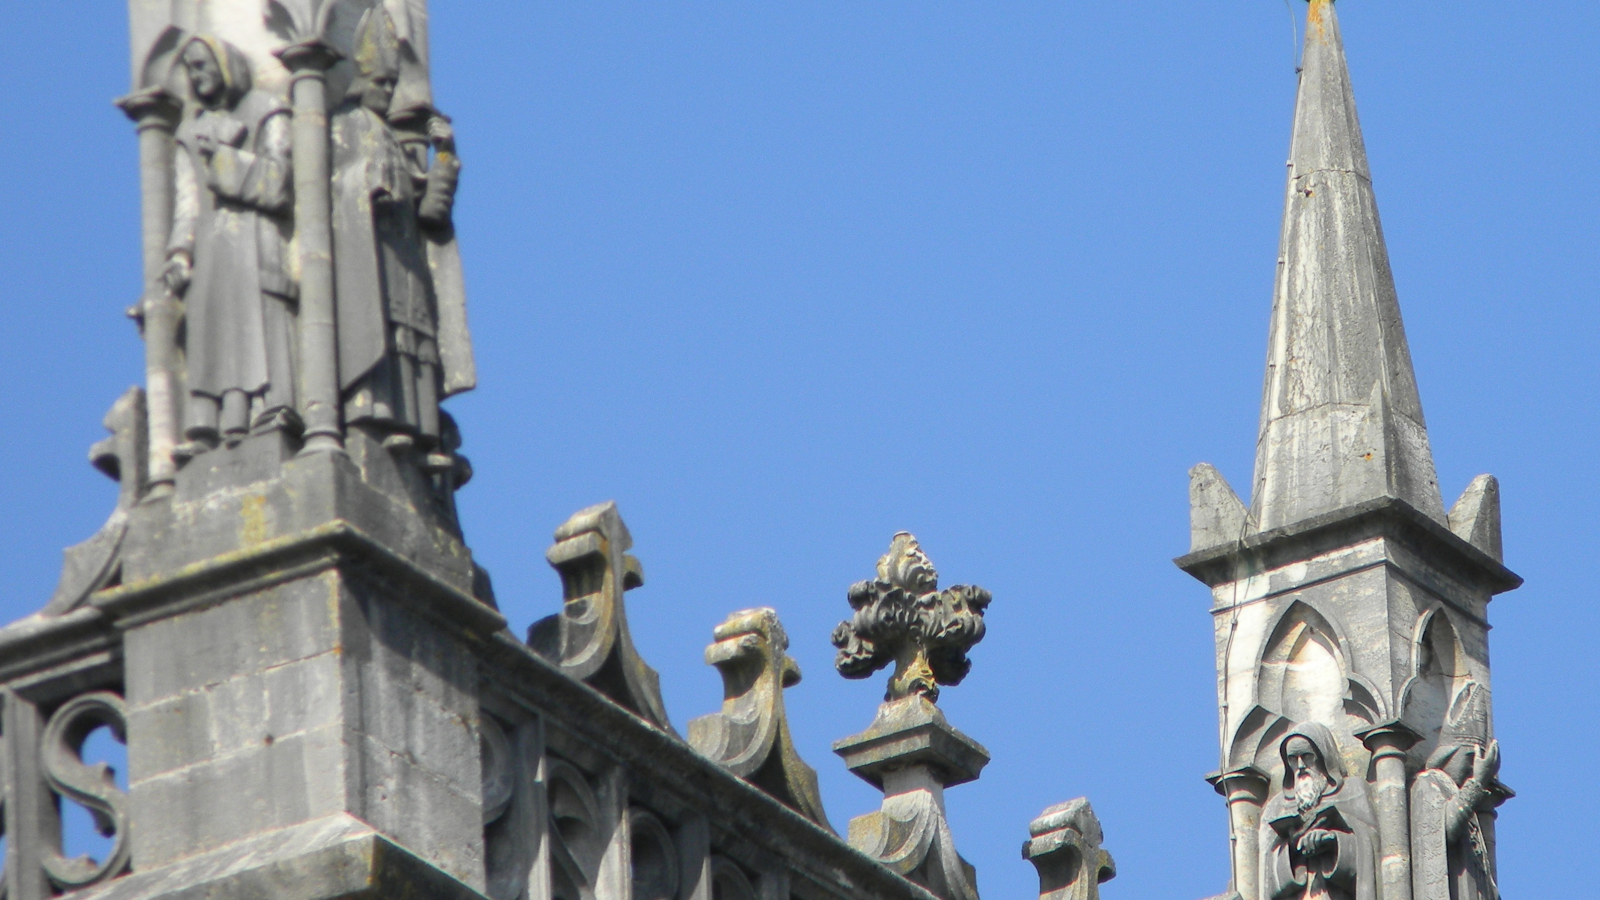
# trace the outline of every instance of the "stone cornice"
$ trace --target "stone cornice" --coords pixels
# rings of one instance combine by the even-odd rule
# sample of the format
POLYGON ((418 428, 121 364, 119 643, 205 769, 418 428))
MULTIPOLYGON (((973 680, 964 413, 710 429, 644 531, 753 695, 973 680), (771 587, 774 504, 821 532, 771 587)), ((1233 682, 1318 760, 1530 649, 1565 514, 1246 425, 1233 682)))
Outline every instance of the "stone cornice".
POLYGON ((1484 587, 1492 595, 1519 588, 1524 580, 1504 565, 1401 499, 1385 497, 1357 504, 1285 526, 1246 536, 1241 540, 1196 551, 1173 560, 1178 567, 1209 586, 1216 587, 1373 538, 1393 538, 1409 544, 1442 568, 1455 572, 1464 581, 1484 587))
POLYGON ((338 567, 362 566, 381 579, 401 582, 404 589, 391 592, 394 597, 456 633, 479 642, 505 627, 505 619, 498 611, 446 583, 345 520, 334 520, 304 531, 271 540, 185 566, 174 572, 92 594, 90 603, 122 629, 216 603, 238 595, 338 567))

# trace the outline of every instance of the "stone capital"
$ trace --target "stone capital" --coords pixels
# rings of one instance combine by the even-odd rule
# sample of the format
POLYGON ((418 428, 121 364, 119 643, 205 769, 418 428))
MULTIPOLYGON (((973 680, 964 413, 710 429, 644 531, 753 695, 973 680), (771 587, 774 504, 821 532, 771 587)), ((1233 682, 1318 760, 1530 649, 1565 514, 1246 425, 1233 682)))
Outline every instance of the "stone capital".
POLYGON ((1422 738, 1420 734, 1402 722, 1397 720, 1380 724, 1355 732, 1354 736, 1361 740, 1364 746, 1378 758, 1403 755, 1422 738))
POLYGON ((293 75, 297 79, 304 77, 319 77, 343 58, 337 49, 320 38, 312 38, 294 43, 275 51, 274 54, 293 75))
POLYGON ((181 116, 182 102, 170 92, 161 86, 152 86, 131 93, 112 101, 141 130, 148 128, 161 128, 169 131, 175 128, 181 116))
POLYGON ((1270 777, 1256 767, 1247 765, 1242 767, 1213 773, 1206 777, 1206 781, 1222 796, 1230 803, 1248 801, 1258 804, 1264 803, 1270 787, 1270 777))

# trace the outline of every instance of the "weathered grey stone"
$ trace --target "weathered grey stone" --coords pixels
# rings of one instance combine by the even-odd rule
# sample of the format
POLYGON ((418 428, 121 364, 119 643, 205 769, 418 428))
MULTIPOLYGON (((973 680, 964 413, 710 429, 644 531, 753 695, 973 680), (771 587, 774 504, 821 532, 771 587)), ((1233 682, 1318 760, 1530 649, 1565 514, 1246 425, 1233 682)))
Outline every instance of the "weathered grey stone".
POLYGON ((722 672, 725 694, 722 711, 689 721, 689 742, 695 749, 784 802, 823 827, 831 829, 822 805, 815 771, 800 758, 791 738, 783 700, 783 690, 801 681, 800 667, 787 655, 788 639, 774 609, 761 608, 736 612, 714 630, 715 642, 705 650, 706 661, 722 672))
POLYGON ((555 533, 555 543, 545 555, 561 576, 564 593, 562 613, 535 622, 529 629, 528 642, 535 651, 557 662, 569 676, 588 682, 657 727, 673 732, 661 698, 658 675, 637 653, 627 627, 624 592, 644 585, 642 566, 629 552, 633 541, 613 501, 575 512, 555 533))
POLYGON ((86 541, 66 550, 63 568, 57 588, 41 613, 48 616, 62 615, 82 604, 91 593, 114 583, 122 576, 123 542, 130 512, 143 496, 149 484, 149 435, 144 391, 134 386, 118 399, 102 422, 111 435, 95 444, 90 451, 90 461, 98 469, 119 482, 118 501, 112 514, 98 532, 86 541))
POLYGON ((1209 779, 1228 800, 1234 894, 1244 900, 1298 900, 1303 897, 1412 900, 1414 839, 1408 796, 1412 775, 1454 732, 1479 746, 1489 741, 1488 607, 1492 597, 1522 584, 1500 559, 1497 485, 1487 475, 1475 481, 1447 518, 1443 508, 1371 184, 1333 2, 1311 0, 1297 107, 1252 503, 1248 514, 1212 468, 1202 465, 1191 472, 1193 550, 1177 564, 1212 588, 1223 767, 1209 779), (1296 794, 1305 778, 1337 784, 1314 797, 1296 794), (1314 823, 1321 809, 1340 819, 1338 826, 1314 823))
POLYGON ((1442 745, 1427 761, 1411 786, 1411 819, 1413 895, 1418 900, 1498 900, 1499 894, 1493 849, 1495 808, 1515 794, 1498 781, 1499 749, 1497 740, 1477 745, 1469 736, 1466 743, 1442 745))
POLYGON ((1035 865, 1039 874, 1041 900, 1099 900, 1099 885, 1116 877, 1115 864, 1110 854, 1102 848, 1103 836, 1101 825, 1086 798, 1078 798, 1047 808, 1029 825, 1030 839, 1023 843, 1022 856, 1035 865))
POLYGON ((1333 2, 1315 0, 1310 4, 1290 160, 1251 512, 1260 529, 1268 530, 1379 497, 1399 498, 1441 524, 1445 518, 1383 236, 1333 2))
POLYGON ((889 551, 878 561, 878 579, 852 585, 847 595, 855 616, 837 626, 831 639, 837 648, 836 667, 846 678, 864 678, 893 662, 895 670, 888 684, 885 700, 892 701, 918 694, 937 701, 940 684, 958 685, 971 667, 965 653, 984 636, 983 614, 992 598, 987 590, 974 586, 960 585, 938 592, 938 574, 912 534, 903 531, 894 536, 889 551))
POLYGON ((1211 464, 1201 463, 1190 469, 1191 547, 1192 552, 1240 541, 1256 530, 1248 509, 1219 472, 1211 464))
POLYGON ((1272 795, 1263 811, 1259 842, 1261 853, 1261 897, 1323 898, 1327 897, 1374 898, 1385 896, 1380 880, 1380 850, 1379 825, 1368 798, 1364 778, 1347 774, 1336 739, 1328 728, 1316 723, 1301 723, 1291 728, 1281 741, 1276 742, 1282 765, 1281 791, 1272 795))
POLYGON ((848 843, 945 900, 978 900, 975 869, 957 853, 944 808, 944 787, 975 780, 990 757, 985 749, 950 725, 934 703, 939 694, 938 684, 959 684, 971 667, 964 652, 984 637, 983 612, 992 600, 987 590, 963 585, 938 592, 936 570, 912 534, 896 533, 888 552, 878 562, 878 580, 853 584, 847 595, 856 615, 836 628, 832 642, 840 648, 835 667, 847 678, 863 678, 894 661, 896 667, 871 728, 835 743, 834 750, 857 775, 885 792, 880 810, 850 820, 848 843))
POLYGON ((834 743, 834 751, 842 757, 850 770, 875 787, 885 788, 885 779, 893 770, 910 765, 927 766, 935 770, 942 785, 947 787, 975 781, 990 758, 985 748, 949 724, 942 711, 923 695, 912 696, 880 705, 873 723, 867 730, 834 743))
POLYGON ((1450 530, 1497 561, 1503 561, 1499 483, 1492 475, 1484 474, 1476 477, 1451 508, 1448 515, 1450 530))

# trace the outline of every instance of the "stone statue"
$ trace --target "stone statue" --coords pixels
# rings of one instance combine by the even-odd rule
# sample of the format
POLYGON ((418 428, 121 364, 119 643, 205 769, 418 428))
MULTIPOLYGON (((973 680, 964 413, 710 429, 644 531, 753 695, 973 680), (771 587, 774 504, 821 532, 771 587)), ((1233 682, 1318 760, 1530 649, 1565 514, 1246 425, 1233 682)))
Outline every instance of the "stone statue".
POLYGON ((354 53, 355 79, 331 121, 333 153, 332 198, 339 369, 346 424, 367 426, 397 452, 415 445, 443 468, 452 464, 447 454, 436 453, 442 435, 438 404, 448 393, 466 388, 445 367, 453 361, 441 355, 441 345, 463 346, 465 321, 458 268, 432 266, 429 243, 448 235, 460 165, 449 120, 434 113, 426 129, 434 153, 430 166, 425 153, 409 154, 388 117, 401 70, 402 49, 390 16, 381 5, 367 14, 358 30, 354 53))
POLYGON ((280 97, 252 87, 250 70, 243 52, 216 37, 201 34, 187 41, 177 61, 189 84, 191 102, 176 132, 173 221, 163 279, 168 289, 185 300, 188 391, 185 441, 174 454, 186 458, 216 446, 220 440, 237 441, 252 429, 295 427, 295 307, 297 288, 290 254, 292 191, 290 110, 280 97))
POLYGON ((916 693, 936 702, 940 685, 958 685, 972 667, 965 652, 981 640, 985 632, 983 615, 993 596, 984 588, 960 585, 938 592, 938 573, 912 534, 901 532, 894 536, 890 550, 878 561, 876 580, 853 584, 846 595, 855 612, 851 619, 837 625, 831 639, 837 648, 836 669, 847 678, 864 678, 893 662, 897 666, 888 686, 885 700, 894 701, 916 693))
POLYGON ((1495 873, 1492 819, 1494 809, 1514 794, 1499 782, 1500 755, 1498 741, 1489 741, 1486 747, 1478 742, 1445 744, 1433 753, 1412 784, 1410 806, 1414 900, 1500 900, 1495 873))
POLYGON ((1378 900, 1378 840, 1376 821, 1360 779, 1347 779, 1335 740, 1329 730, 1319 723, 1304 723, 1289 731, 1279 748, 1284 767, 1283 791, 1269 800, 1263 812, 1261 828, 1260 900, 1378 900))

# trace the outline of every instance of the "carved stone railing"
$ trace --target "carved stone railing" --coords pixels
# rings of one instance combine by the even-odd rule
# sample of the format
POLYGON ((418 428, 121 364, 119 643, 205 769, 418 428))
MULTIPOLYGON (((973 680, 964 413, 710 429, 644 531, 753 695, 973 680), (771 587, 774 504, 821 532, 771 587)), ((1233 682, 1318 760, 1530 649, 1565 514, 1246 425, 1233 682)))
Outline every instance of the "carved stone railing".
POLYGON ((128 873, 132 822, 129 800, 108 763, 86 758, 85 745, 90 735, 103 728, 118 742, 126 743, 126 712, 121 690, 121 674, 114 647, 90 610, 72 615, 21 623, 32 627, 12 628, 0 652, 8 664, 0 667, 0 797, 7 850, 1 894, 6 900, 39 900, 97 885, 128 873), (67 854, 64 848, 64 808, 79 806, 106 844, 97 857, 67 854))

